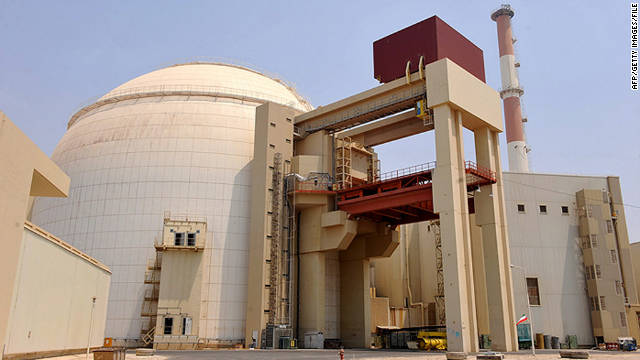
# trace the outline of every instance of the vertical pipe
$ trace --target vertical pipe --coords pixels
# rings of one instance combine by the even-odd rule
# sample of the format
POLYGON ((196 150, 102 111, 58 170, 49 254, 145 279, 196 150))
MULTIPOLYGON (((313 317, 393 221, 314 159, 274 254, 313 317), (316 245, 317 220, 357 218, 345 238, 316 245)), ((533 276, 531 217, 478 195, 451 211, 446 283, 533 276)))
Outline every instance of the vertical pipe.
POLYGON ((497 24, 497 28, 502 85, 501 96, 503 100, 508 151, 509 170, 517 172, 529 172, 528 158, 523 126, 521 105, 520 98, 524 92, 520 86, 516 66, 511 25, 511 19, 514 15, 513 9, 508 5, 503 5, 501 8, 492 13, 491 17, 497 24))
POLYGON ((92 297, 91 300, 92 302, 91 307, 90 318, 89 331, 87 345, 86 356, 86 360, 89 360, 90 346, 91 339, 92 335, 92 331, 93 315, 95 306, 96 298, 97 297, 92 297))

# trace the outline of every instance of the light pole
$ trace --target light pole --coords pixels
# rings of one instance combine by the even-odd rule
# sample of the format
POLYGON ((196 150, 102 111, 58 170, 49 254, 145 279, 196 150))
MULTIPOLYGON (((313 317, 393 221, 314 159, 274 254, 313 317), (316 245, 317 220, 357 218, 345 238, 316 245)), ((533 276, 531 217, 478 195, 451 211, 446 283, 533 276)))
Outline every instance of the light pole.
POLYGON ((531 308, 528 294, 528 290, 526 282, 526 272, 524 268, 516 265, 510 264, 510 267, 519 269, 522 271, 525 284, 525 296, 527 301, 528 315, 530 327, 531 348, 533 357, 535 357, 536 356, 535 351, 534 336, 533 327, 533 322, 531 308))
POLYGON ((96 301, 96 297, 95 296, 91 298, 92 303, 91 304, 90 321, 89 328, 89 332, 87 345, 86 356, 86 360, 90 359, 89 358, 90 348, 90 343, 92 335, 92 323, 94 310, 96 301))

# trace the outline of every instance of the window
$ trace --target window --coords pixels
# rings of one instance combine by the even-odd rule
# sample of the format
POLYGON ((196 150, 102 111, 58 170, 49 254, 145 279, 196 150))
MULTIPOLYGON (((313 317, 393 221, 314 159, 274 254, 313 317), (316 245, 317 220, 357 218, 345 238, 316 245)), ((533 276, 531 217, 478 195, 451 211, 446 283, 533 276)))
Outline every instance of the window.
POLYGON ((602 276, 601 269, 600 265, 595 265, 595 270, 597 278, 598 279, 602 279, 602 276))
POLYGON ((523 204, 517 204, 517 209, 519 213, 525 213, 525 205, 523 204))
POLYGON ((593 311, 598 311, 600 310, 599 306, 598 297, 590 297, 590 303, 592 312, 593 311))
POLYGON ((610 250, 611 260, 611 262, 615 264, 616 262, 617 264, 617 255, 615 250, 610 250))
POLYGON ((179 232, 181 233, 175 233, 174 244, 176 246, 183 246, 185 241, 185 233, 183 232, 179 232))
POLYGON ((625 312, 620 312, 620 323, 621 327, 627 327, 626 317, 625 312))
POLYGON ((291 139, 285 139, 286 144, 287 143, 291 143, 291 139))
POLYGON ((191 335, 192 327, 192 319, 188 317, 184 317, 182 320, 182 335, 191 335))
POLYGON ((547 206, 545 205, 539 205, 539 210, 540 214, 547 214, 547 206))
POLYGON ((563 215, 567 215, 569 214, 569 210, 568 206, 561 206, 561 212, 563 215))
POLYGON ((269 144, 269 147, 273 149, 275 149, 275 145, 273 144, 269 144))
POLYGON ((594 267, 592 264, 589 268, 590 270, 591 279, 596 279, 594 267))
POLYGON ((590 239, 587 235, 587 237, 582 237, 582 248, 585 249, 589 249, 591 246, 590 239))
POLYGON ((596 234, 592 234, 588 237, 590 237, 591 247, 594 248, 598 247, 598 243, 597 236, 596 234))
POLYGON ((622 282, 618 280, 615 281, 616 293, 618 295, 622 295, 622 282))
POLYGON ((529 301, 530 305, 540 305, 540 300, 538 283, 538 279, 536 278, 526 278, 527 286, 529 301))
POLYGON ((196 233, 191 233, 191 232, 187 234, 187 246, 195 246, 196 244, 196 233))
POLYGON ((270 122, 270 126, 272 127, 276 127, 276 123, 272 122, 270 122))
POLYGON ((602 193, 603 199, 603 203, 609 203, 609 195, 607 191, 605 190, 603 190, 602 193))
POLYGON ((613 233, 613 225, 611 220, 606 220, 606 224, 607 232, 609 233, 613 233))
POLYGON ((165 317, 164 320, 164 330, 163 334, 166 335, 171 335, 172 333, 173 322, 173 318, 169 317, 165 317))
POLYGON ((600 309, 602 310, 606 310, 605 296, 600 296, 600 309))

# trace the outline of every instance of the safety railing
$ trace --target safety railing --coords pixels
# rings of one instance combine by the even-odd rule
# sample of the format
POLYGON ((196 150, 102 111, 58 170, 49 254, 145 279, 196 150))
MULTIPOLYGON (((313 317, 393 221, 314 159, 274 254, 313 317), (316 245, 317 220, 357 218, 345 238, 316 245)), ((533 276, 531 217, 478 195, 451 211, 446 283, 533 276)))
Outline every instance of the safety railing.
POLYGON ((387 172, 381 174, 379 180, 375 182, 385 181, 406 176, 411 175, 417 173, 433 170, 436 166, 436 162, 434 161, 422 164, 400 169, 387 172))
MULTIPOLYGON (((434 170, 436 167, 436 161, 426 163, 412 166, 382 173, 376 181, 369 182, 368 184, 374 184, 420 173, 434 170)), ((471 161, 465 161, 465 168, 466 172, 478 176, 487 180, 496 181, 496 173, 486 168, 482 167, 471 161)))
POLYGON ((486 178, 495 181, 496 177, 496 173, 495 172, 490 170, 490 169, 485 168, 478 165, 475 162, 471 161, 465 161, 465 169, 467 170, 471 170, 474 172, 478 175, 486 178))

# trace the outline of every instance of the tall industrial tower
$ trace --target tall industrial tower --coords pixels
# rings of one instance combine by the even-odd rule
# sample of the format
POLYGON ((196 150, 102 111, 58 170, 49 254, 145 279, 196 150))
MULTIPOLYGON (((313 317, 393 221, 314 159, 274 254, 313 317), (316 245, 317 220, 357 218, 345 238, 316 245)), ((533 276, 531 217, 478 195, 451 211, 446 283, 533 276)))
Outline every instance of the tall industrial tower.
POLYGON ((519 83, 518 74, 516 68, 518 63, 515 58, 511 25, 511 19, 514 15, 514 12, 510 5, 504 4, 502 7, 491 14, 491 19, 497 22, 497 27, 502 85, 501 96, 503 101, 508 149, 509 170, 516 172, 529 172, 528 156, 527 154, 529 150, 526 144, 523 126, 523 121, 520 97, 524 92, 519 83))

